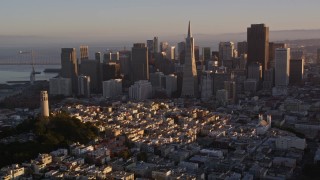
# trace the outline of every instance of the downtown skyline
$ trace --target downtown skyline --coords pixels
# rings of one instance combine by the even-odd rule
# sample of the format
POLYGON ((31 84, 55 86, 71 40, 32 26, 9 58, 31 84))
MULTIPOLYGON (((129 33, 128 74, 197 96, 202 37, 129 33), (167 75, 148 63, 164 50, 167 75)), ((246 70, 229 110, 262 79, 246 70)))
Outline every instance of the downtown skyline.
POLYGON ((270 31, 306 29, 320 29, 320 25, 315 20, 320 14, 317 10, 320 4, 320 2, 315 0, 308 1, 308 3, 296 0, 268 1, 253 1, 248 0, 240 1, 228 1, 224 2, 207 0, 203 1, 190 1, 188 0, 152 2, 144 0, 132 1, 97 1, 91 2, 79 0, 80 1, 46 1, 33 0, 29 1, 8 1, 2 2, 0 9, 0 19, 2 26, 0 32, 1 44, 10 43, 10 38, 29 39, 39 39, 51 41, 75 41, 94 42, 103 39, 110 42, 139 41, 155 36, 163 37, 170 42, 170 38, 183 40, 186 36, 185 29, 185 23, 190 20, 193 24, 195 36, 200 35, 216 35, 228 33, 243 33, 250 24, 263 23, 270 27, 270 31))

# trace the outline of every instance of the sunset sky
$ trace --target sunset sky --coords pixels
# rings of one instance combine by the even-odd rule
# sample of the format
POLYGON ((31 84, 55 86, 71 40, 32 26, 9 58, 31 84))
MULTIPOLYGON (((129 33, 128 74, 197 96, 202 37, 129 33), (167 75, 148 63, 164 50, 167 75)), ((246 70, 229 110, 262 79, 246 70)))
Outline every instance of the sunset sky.
POLYGON ((200 34, 216 34, 238 32, 245 32, 247 27, 255 23, 265 23, 272 30, 309 29, 320 29, 319 16, 320 18, 320 0, 314 0, 214 0, 107 0, 8 0, 2 0, 0 8, 0 19, 1 25, 0 32, 0 36, 30 36, 63 37, 95 39, 104 38, 119 39, 133 37, 142 37, 165 36, 185 34, 188 21, 191 20, 192 24, 192 32, 200 34))

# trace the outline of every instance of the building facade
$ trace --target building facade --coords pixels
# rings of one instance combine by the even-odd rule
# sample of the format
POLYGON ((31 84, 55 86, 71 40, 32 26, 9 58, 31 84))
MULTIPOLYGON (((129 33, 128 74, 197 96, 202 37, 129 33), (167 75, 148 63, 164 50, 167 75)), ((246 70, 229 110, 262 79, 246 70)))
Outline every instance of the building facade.
POLYGON ((194 39, 191 34, 191 30, 190 23, 189 21, 188 31, 188 35, 186 39, 185 59, 185 61, 183 69, 183 74, 182 91, 181 96, 184 97, 197 97, 198 95, 198 81, 196 65, 194 51, 194 39))
POLYGON ((262 69, 263 71, 267 69, 267 65, 269 60, 269 27, 266 27, 265 24, 252 24, 251 27, 248 27, 247 30, 248 53, 248 64, 255 63, 253 62, 258 62, 262 65, 262 69))

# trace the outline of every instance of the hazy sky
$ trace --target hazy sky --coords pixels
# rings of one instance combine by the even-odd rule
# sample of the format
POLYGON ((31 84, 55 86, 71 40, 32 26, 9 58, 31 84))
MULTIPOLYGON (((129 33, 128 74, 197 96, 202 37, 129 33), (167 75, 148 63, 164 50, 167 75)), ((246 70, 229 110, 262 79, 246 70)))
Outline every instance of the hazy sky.
POLYGON ((0 9, 0 21, 1 25, 0 32, 0 36, 40 36, 76 38, 81 37, 87 39, 111 38, 112 39, 132 37, 145 37, 145 39, 155 36, 160 36, 181 35, 186 34, 188 21, 191 20, 193 33, 202 34, 216 34, 234 32, 245 32, 247 27, 254 23, 265 23, 272 30, 305 29, 320 29, 320 13, 319 9, 320 5, 320 0, 206 0, 1 0, 0 9))

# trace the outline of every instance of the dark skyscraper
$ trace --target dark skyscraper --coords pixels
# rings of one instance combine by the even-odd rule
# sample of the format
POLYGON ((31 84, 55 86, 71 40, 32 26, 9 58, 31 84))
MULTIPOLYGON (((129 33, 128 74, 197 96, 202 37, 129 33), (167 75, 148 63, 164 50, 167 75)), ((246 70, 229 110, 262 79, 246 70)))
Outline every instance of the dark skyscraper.
POLYGON ((101 52, 96 52, 95 55, 95 60, 98 60, 96 61, 101 62, 101 52))
POLYGON ((90 77, 90 90, 93 92, 97 93, 101 92, 102 86, 102 84, 100 76, 100 61, 98 60, 91 60, 85 59, 81 61, 79 74, 84 75, 90 77))
POLYGON ((131 77, 133 83, 134 82, 140 80, 148 80, 149 78, 149 70, 148 53, 148 49, 144 43, 135 43, 133 47, 132 48, 131 65, 132 75, 131 77))
POLYGON ((247 54, 248 50, 248 43, 245 41, 241 42, 238 42, 237 45, 238 57, 239 57, 243 54, 247 54))
POLYGON ((155 54, 159 52, 159 47, 158 49, 159 44, 158 41, 158 37, 154 37, 153 42, 153 53, 155 54))
POLYGON ((252 24, 251 27, 247 27, 247 33, 248 53, 248 61, 247 65, 255 62, 259 62, 262 66, 262 71, 266 70, 269 59, 269 27, 266 27, 265 24, 252 24))
POLYGON ((304 73, 304 59, 292 59, 290 60, 289 77, 289 83, 293 85, 298 84, 300 84, 302 81, 304 73))
POLYGON ((72 84, 72 89, 73 93, 76 93, 77 91, 77 82, 78 70, 77 66, 76 49, 74 48, 62 48, 61 51, 61 74, 60 72, 61 77, 67 78, 71 78, 72 84))
POLYGON ((192 37, 191 32, 190 22, 189 21, 188 31, 188 35, 186 39, 185 58, 185 62, 183 68, 183 77, 182 88, 182 92, 181 96, 186 97, 197 97, 198 95, 198 81, 196 65, 195 58, 194 42, 194 38, 192 37))

